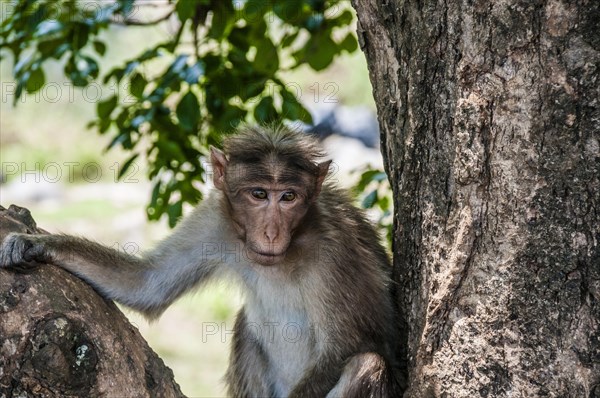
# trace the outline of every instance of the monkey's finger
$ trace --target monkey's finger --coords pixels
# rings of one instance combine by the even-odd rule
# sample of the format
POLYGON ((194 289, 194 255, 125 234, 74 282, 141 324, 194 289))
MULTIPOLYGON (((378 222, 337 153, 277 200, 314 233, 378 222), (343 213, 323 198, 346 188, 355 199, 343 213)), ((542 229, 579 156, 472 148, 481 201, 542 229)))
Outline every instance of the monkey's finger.
POLYGON ((10 233, 4 240, 0 248, 0 267, 12 267, 24 261, 23 256, 25 250, 27 246, 27 240, 22 238, 22 234, 14 233, 10 233))
POLYGON ((45 249, 43 245, 37 242, 27 239, 24 243, 23 251, 22 256, 22 260, 28 263, 33 262, 48 262, 49 259, 46 253, 45 249))
POLYGON ((0 247, 0 267, 7 267, 11 265, 12 261, 11 262, 13 248, 14 244, 14 239, 13 234, 10 234, 5 237, 0 247))

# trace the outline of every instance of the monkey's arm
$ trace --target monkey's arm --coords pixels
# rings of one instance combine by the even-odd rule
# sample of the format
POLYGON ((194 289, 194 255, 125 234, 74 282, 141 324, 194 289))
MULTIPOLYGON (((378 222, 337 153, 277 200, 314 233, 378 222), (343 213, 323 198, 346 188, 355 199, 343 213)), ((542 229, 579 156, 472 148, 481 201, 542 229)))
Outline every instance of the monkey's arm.
POLYGON ((144 284, 145 274, 151 267, 148 263, 141 259, 112 249, 88 240, 66 235, 33 235, 18 233, 10 233, 3 242, 0 251, 0 266, 9 268, 33 261, 55 264, 71 272, 88 282, 105 297, 116 300, 136 308, 142 306, 135 297, 144 284))
MULTIPOLYGON (((0 249, 0 267, 14 267, 34 261, 55 264, 67 270, 89 283, 103 296, 133 308, 152 318, 158 316, 178 297, 201 280, 209 275, 214 267, 208 262, 194 261, 188 257, 188 262, 183 262, 172 253, 163 254, 159 257, 150 255, 142 257, 133 256, 85 239, 64 235, 35 235, 11 233, 5 239, 0 249)), ((179 252, 180 256, 185 257, 187 253, 179 252)))
POLYGON ((208 212, 201 206, 192 215, 182 222, 178 228, 152 251, 140 257, 133 256, 85 239, 64 235, 47 235, 9 234, 0 247, 0 267, 13 267, 33 261, 52 263, 64 268, 87 282, 106 298, 112 299, 137 310, 152 318, 158 316, 179 296, 213 274, 215 270, 222 261, 217 242, 221 243, 224 226, 219 224, 223 221, 214 210, 214 203, 212 212, 208 212))

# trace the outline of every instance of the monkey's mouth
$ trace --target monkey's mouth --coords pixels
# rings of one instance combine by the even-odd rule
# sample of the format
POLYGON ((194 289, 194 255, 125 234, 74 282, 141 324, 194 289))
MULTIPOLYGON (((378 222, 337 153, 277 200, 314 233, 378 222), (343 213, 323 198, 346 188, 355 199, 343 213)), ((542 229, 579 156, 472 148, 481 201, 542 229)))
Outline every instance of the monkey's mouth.
POLYGON ((285 256, 285 252, 279 253, 266 252, 255 250, 250 249, 248 252, 248 257, 252 260, 262 265, 272 265, 280 263, 284 260, 285 256))

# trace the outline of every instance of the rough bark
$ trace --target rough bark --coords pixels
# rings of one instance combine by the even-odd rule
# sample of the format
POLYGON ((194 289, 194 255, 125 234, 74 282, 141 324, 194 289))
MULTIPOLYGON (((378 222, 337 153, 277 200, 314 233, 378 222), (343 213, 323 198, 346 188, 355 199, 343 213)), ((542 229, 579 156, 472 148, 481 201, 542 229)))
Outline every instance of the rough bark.
POLYGON ((395 279, 398 283, 398 305, 404 316, 404 326, 398 333, 408 379, 407 397, 600 397, 600 181, 600 2, 596 1, 395 1, 353 0, 359 18, 358 35, 368 63, 382 131, 382 149, 395 200, 394 261, 395 279))
MULTIPOLYGON (((59 268, 39 263, 39 266, 22 273, 0 269, 0 398, 21 397, 184 397, 173 378, 173 373, 150 348, 138 332, 115 305, 100 298, 89 285, 59 268)), ((0 241, 10 232, 41 233, 27 210, 13 206, 7 210, 0 206, 0 241)))

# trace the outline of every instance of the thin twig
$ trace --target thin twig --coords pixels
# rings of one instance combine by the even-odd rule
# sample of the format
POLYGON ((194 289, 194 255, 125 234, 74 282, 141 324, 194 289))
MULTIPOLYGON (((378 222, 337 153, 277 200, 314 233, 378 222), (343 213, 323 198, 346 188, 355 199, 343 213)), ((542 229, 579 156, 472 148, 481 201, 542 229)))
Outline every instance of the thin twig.
POLYGON ((125 19, 120 21, 114 19, 111 21, 113 24, 125 26, 148 26, 155 25, 161 22, 168 20, 173 14, 175 10, 171 10, 170 12, 163 16, 154 20, 148 21, 144 21, 125 19))

